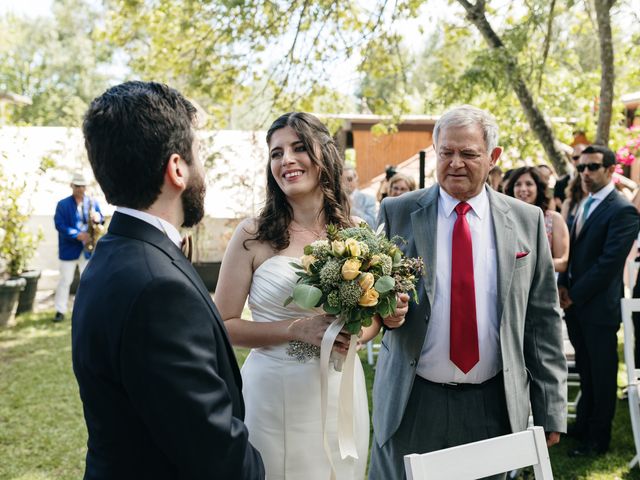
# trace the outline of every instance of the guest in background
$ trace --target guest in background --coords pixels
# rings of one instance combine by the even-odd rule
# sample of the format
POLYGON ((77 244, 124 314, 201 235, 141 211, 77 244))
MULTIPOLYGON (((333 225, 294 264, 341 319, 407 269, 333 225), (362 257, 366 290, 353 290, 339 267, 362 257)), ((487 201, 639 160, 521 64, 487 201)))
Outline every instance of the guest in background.
POLYGON ((514 169, 509 169, 504 172, 502 178, 501 184, 499 192, 504 193, 510 178, 514 171, 514 169))
MULTIPOLYGON (((554 188, 557 180, 557 176, 554 169, 550 165, 546 164, 541 164, 536 166, 543 182, 547 185, 546 197, 553 200, 554 188)), ((551 200, 550 204, 550 208, 557 211, 555 202, 551 200)))
POLYGON ((581 205, 571 232, 571 254, 567 271, 559 276, 558 281, 561 307, 565 310, 565 317, 569 338, 575 350, 576 366, 580 376, 581 394, 576 413, 576 421, 568 433, 581 441, 580 446, 568 453, 572 456, 591 456, 604 454, 610 449, 611 431, 617 400, 618 345, 617 333, 621 322, 620 301, 623 290, 623 272, 627 256, 638 232, 639 221, 637 209, 616 191, 612 179, 616 161, 615 153, 607 148, 599 145, 593 145, 586 148, 581 154, 577 168, 585 188, 589 193, 588 197, 581 205))
POLYGON ((567 197, 567 189, 572 180, 580 177, 575 169, 581 154, 587 145, 580 143, 574 146, 570 158, 570 168, 569 172, 557 181, 554 187, 554 200, 556 204, 556 208, 562 210, 562 205, 567 197))
POLYGON ((385 178, 380 184, 376 197, 378 202, 380 202, 388 196, 389 181, 397 172, 396 168, 390 164, 385 167, 385 178))
POLYGON ((569 231, 571 231, 581 202, 588 194, 579 175, 570 180, 565 192, 565 199, 562 204, 561 210, 561 214, 567 225, 569 231))
POLYGON ((569 255, 569 231, 564 220, 560 214, 549 207, 550 200, 546 193, 547 187, 538 168, 534 167, 522 167, 515 170, 511 176, 505 192, 509 196, 514 197, 527 203, 537 206, 543 210, 545 228, 552 255, 555 272, 564 272, 567 267, 569 255))
POLYGON ((488 185, 493 189, 498 192, 502 192, 501 183, 502 185, 502 169, 496 165, 489 172, 487 180, 488 185))
POLYGON ((396 197, 408 192, 416 190, 416 185, 415 180, 411 177, 407 175, 400 173, 396 173, 389 181, 389 197, 396 197))
POLYGON ((58 233, 58 249, 60 265, 60 276, 55 295, 55 306, 56 312, 53 321, 58 322, 63 321, 68 308, 70 288, 74 278, 76 265, 81 275, 91 255, 92 248, 90 235, 88 231, 91 223, 100 224, 104 222, 104 218, 96 201, 86 194, 87 179, 78 171, 71 180, 72 195, 61 200, 57 203, 54 219, 55 226, 58 233))
POLYGON ((342 177, 344 182, 344 188, 351 201, 351 211, 352 215, 359 217, 365 220, 368 225, 375 229, 376 223, 377 209, 376 202, 374 197, 358 189, 358 176, 354 167, 345 167, 342 177))

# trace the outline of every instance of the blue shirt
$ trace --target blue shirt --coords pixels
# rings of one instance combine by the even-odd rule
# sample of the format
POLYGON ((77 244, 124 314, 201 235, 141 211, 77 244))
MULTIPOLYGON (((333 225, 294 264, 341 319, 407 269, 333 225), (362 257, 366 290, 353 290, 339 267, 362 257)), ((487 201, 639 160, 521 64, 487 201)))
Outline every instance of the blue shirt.
MULTIPOLYGON (((58 232, 59 244, 59 260, 77 260, 83 252, 84 244, 76 238, 80 232, 86 232, 89 219, 90 198, 85 195, 82 204, 78 205, 74 197, 70 196, 58 202, 54 218, 55 227, 58 232)), ((97 201, 93 200, 93 207, 96 212, 100 214, 102 222, 104 219, 97 201)), ((84 251, 85 258, 90 258, 90 252, 84 251)))

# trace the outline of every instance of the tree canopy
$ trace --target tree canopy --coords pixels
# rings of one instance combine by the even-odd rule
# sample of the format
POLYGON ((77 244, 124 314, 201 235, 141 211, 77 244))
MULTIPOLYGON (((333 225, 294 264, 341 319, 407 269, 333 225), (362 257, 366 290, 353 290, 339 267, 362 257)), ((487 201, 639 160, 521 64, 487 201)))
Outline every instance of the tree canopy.
MULTIPOLYGON (((517 2, 450 0, 443 8, 443 0, 377 0, 370 2, 287 0, 205 1, 183 0, 104 0, 100 6, 89 0, 55 0, 52 18, 24 18, 6 15, 0 19, 0 88, 31 97, 34 105, 12 109, 9 121, 45 125, 77 125, 88 102, 112 81, 133 78, 151 79, 175 86, 202 105, 210 115, 210 128, 261 128, 283 111, 300 110, 331 113, 368 112, 387 115, 393 120, 406 113, 438 114, 454 104, 472 103, 495 113, 503 132, 503 143, 521 156, 541 159, 543 151, 557 166, 559 161, 551 137, 570 144, 574 130, 582 130, 595 140, 599 116, 609 100, 601 93, 601 59, 603 8, 610 17, 614 80, 611 136, 615 145, 621 132, 622 106, 615 101, 623 93, 640 89, 640 30, 633 0, 566 0, 522 0, 517 2), (408 35, 403 23, 437 7, 451 13, 436 22, 419 26, 429 34, 419 39, 408 35), (350 83, 349 72, 357 77, 357 87, 353 93, 339 85, 338 78, 350 83), (547 124, 552 137, 542 136, 535 126, 541 122, 547 124)), ((600 118, 601 128, 607 130, 606 119, 600 118)))

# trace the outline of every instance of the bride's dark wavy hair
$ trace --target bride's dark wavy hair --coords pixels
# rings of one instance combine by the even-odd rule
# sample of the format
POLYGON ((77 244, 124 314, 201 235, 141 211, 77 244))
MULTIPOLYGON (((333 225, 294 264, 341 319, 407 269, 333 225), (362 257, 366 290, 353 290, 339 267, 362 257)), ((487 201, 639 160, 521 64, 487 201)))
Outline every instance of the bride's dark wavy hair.
MULTIPOLYGON (((291 112, 283 115, 273 122, 267 133, 266 139, 268 146, 274 133, 278 130, 288 126, 293 129, 303 144, 312 162, 319 170, 319 185, 324 197, 323 210, 327 224, 331 223, 343 227, 351 226, 349 197, 344 190, 342 182, 343 162, 335 142, 325 125, 313 115, 302 112, 291 112)), ((266 169, 267 183, 265 205, 257 219, 257 230, 253 240, 268 242, 277 252, 289 247, 290 237, 288 227, 292 219, 293 213, 287 198, 278 185, 271 171, 269 158, 266 169)))

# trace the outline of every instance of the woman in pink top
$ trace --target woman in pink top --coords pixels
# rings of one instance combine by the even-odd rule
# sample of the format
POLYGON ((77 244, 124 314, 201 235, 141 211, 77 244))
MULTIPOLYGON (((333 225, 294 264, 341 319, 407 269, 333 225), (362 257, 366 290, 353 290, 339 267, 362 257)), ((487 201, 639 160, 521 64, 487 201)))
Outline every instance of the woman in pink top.
POLYGON ((506 194, 541 208, 544 212, 545 226, 556 272, 564 272, 567 268, 569 253, 569 232, 563 217, 557 212, 549 208, 549 199, 546 195, 547 186, 536 167, 521 167, 514 171, 505 190, 506 194))

